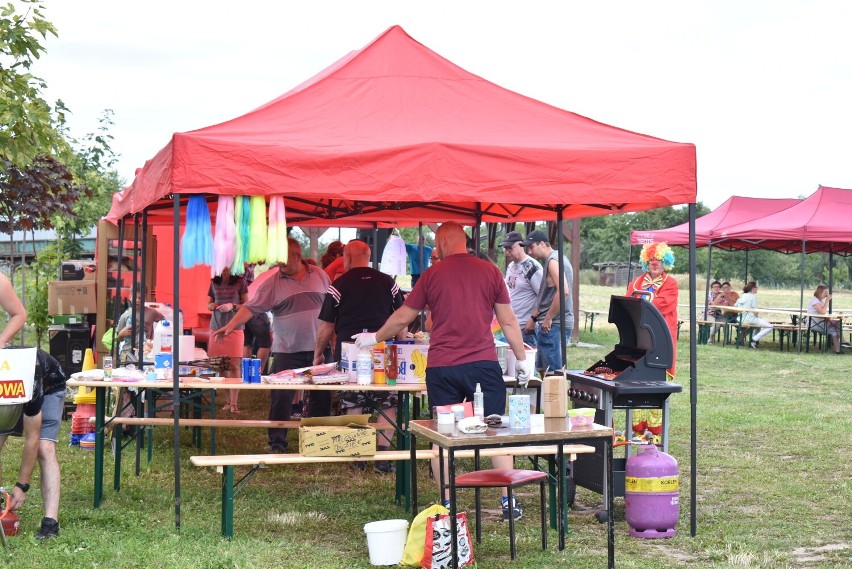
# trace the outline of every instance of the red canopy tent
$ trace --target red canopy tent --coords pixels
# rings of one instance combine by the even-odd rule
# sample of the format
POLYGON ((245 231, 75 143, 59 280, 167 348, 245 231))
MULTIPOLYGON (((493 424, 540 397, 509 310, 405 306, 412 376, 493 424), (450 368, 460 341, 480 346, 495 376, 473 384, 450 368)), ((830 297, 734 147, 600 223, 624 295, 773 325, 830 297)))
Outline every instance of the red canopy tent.
MULTIPOLYGON (((139 170, 131 186, 116 195, 107 218, 113 221, 146 208, 172 194, 286 195, 288 223, 332 226, 380 223, 387 226, 454 220, 465 223, 552 220, 559 209, 565 218, 641 210, 696 201, 695 146, 671 142, 609 126, 504 89, 462 69, 412 39, 400 26, 393 26, 360 51, 353 52, 308 81, 255 110, 224 123, 172 136, 172 140, 139 170)), ((152 213, 150 223, 171 221, 171 215, 160 217, 152 213)))
MULTIPOLYGON (((393 26, 361 50, 353 52, 303 84, 255 110, 224 123, 172 136, 172 140, 139 170, 131 186, 116 194, 107 219, 114 222, 144 211, 150 224, 173 224, 177 236, 188 194, 285 196, 288 225, 389 227, 451 220, 466 223, 555 220, 642 210, 696 202, 696 161, 694 145, 671 142, 609 126, 504 89, 462 69, 411 38, 401 27, 393 26)), ((175 417, 176 510, 179 521, 179 482, 178 421, 175 417)), ((698 389, 693 373, 691 390, 698 389)))
MULTIPOLYGON (((720 235, 729 227, 752 220, 756 220, 777 212, 782 211, 801 202, 799 199, 769 199, 732 196, 717 208, 695 221, 695 243, 698 247, 711 245, 719 246, 720 235)), ((639 230, 631 232, 631 245, 641 245, 654 242, 665 242, 671 245, 689 245, 689 231, 688 222, 667 229, 653 230, 639 230)))
POLYGON ((820 186, 816 192, 796 205, 773 214, 758 217, 750 221, 726 227, 718 236, 722 239, 721 244, 741 242, 751 248, 770 249, 787 253, 812 252, 825 252, 845 254, 852 253, 852 227, 849 221, 852 217, 852 190, 820 186))

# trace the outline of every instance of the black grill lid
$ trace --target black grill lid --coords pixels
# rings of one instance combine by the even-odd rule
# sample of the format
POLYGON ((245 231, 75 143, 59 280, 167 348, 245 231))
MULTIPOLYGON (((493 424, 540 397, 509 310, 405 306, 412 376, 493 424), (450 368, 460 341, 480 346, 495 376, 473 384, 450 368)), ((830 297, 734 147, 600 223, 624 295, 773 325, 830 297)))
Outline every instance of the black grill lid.
POLYGON ((646 300, 634 297, 618 296, 612 295, 611 300, 608 321, 616 325, 620 340, 614 351, 606 360, 611 360, 610 356, 619 355, 637 359, 633 364, 638 368, 646 367, 666 370, 671 367, 673 359, 673 348, 671 334, 663 316, 655 306, 646 300))

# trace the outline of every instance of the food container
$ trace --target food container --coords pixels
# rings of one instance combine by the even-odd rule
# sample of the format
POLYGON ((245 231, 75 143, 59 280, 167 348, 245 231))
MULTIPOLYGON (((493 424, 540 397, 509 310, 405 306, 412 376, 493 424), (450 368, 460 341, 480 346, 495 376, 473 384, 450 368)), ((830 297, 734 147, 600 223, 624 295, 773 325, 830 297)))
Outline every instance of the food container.
POLYGON ((593 424, 596 410, 595 408, 576 408, 568 411, 568 415, 571 426, 589 426, 593 424))

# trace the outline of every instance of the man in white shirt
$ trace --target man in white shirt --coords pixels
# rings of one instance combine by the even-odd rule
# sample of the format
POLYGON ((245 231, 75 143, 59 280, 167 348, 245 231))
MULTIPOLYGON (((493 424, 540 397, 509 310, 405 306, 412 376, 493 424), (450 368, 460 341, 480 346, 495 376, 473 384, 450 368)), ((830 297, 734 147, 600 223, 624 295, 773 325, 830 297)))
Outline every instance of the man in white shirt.
POLYGON ((538 301, 538 296, 543 275, 543 271, 540 263, 528 255, 521 244, 523 238, 519 231, 510 231, 501 244, 509 263, 506 270, 505 281, 508 288, 512 308, 522 329, 523 340, 528 345, 533 347, 537 345, 535 333, 535 324, 530 320, 538 301))

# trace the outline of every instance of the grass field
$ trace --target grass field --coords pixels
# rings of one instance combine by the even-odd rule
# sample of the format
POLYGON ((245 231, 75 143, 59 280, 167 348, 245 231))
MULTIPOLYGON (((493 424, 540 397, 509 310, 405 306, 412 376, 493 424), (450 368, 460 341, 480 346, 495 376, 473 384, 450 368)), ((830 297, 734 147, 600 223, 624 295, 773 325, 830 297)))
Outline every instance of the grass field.
MULTIPOLYGON (((681 518, 677 538, 655 541, 630 538, 623 517, 623 500, 617 500, 616 559, 618 568, 740 568, 852 567, 852 472, 848 457, 852 444, 852 408, 848 367, 852 355, 782 353, 765 339, 759 351, 706 345, 698 346, 697 536, 689 536, 689 444, 690 388, 687 334, 681 334, 677 379, 685 391, 672 397, 671 453, 681 466, 681 518)), ((363 525, 369 521, 406 517, 407 513, 393 504, 393 478, 331 465, 275 468, 259 473, 237 497, 234 539, 231 543, 219 537, 219 474, 190 466, 188 458, 193 454, 188 432, 183 434, 181 528, 176 531, 170 430, 155 430, 156 447, 152 464, 143 463, 141 476, 133 475, 132 452, 125 453, 121 492, 112 491, 112 460, 107 458, 105 499, 100 509, 92 509, 92 454, 68 446, 67 423, 59 446, 63 475, 60 538, 39 544, 32 539, 42 515, 37 478, 22 512, 21 535, 9 539, 8 567, 166 567, 171 568, 262 567, 369 568, 363 525)), ((510 565, 507 526, 498 521, 497 494, 485 494, 487 512, 483 544, 475 549, 479 568, 570 566, 575 569, 606 567, 606 530, 592 515, 602 502, 599 495, 580 489, 571 517, 566 551, 555 550, 556 534, 551 530, 549 551, 540 551, 534 490, 520 494, 526 516, 519 524, 519 559, 510 565)), ((569 367, 584 368, 612 349, 617 340, 614 327, 598 320, 593 335, 580 330, 580 340, 600 347, 569 349, 569 367)), ((250 429, 223 431, 218 442, 221 453, 263 452, 266 434, 250 429)), ((584 308, 605 309, 615 289, 583 285, 581 304, 584 308)), ((20 441, 10 441, 3 453, 2 471, 7 484, 14 482, 20 454, 20 441)), ((767 307, 798 306, 798 292, 761 290, 760 303, 767 307)), ((243 417, 264 418, 268 403, 265 393, 242 396, 243 417)), ((421 500, 438 496, 421 463, 421 500)), ((472 511, 472 492, 461 494, 462 505, 472 511)), ((852 299, 834 297, 839 306, 852 306, 852 299)))

